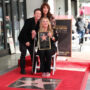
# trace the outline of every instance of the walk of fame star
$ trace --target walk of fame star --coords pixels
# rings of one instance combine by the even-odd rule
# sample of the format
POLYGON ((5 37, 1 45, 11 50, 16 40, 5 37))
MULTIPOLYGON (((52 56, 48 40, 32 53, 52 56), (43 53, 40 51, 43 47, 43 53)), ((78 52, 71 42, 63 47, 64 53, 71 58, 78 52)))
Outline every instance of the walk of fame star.
POLYGON ((24 77, 18 80, 14 83, 13 82, 10 86, 9 84, 9 87, 24 88, 37 89, 43 89, 47 90, 45 89, 54 90, 58 84, 61 80, 55 79, 41 78, 30 78, 24 77))

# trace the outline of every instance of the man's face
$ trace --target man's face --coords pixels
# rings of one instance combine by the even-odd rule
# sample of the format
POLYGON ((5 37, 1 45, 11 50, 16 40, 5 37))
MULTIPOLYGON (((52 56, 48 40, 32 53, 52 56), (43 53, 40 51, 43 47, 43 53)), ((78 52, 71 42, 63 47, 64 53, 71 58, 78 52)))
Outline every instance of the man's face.
POLYGON ((38 11, 35 11, 34 15, 35 19, 39 20, 41 17, 41 11, 37 10, 38 11))

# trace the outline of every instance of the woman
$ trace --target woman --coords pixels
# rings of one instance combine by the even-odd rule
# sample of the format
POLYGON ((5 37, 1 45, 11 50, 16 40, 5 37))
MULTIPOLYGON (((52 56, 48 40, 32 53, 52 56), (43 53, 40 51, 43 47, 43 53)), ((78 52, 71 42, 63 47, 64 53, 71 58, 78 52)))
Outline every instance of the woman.
POLYGON ((55 41, 59 40, 58 39, 58 33, 56 29, 55 31, 55 27, 56 23, 54 16, 53 16, 50 11, 50 7, 48 3, 47 4, 46 2, 42 4, 41 7, 41 11, 42 15, 41 18, 46 17, 48 18, 51 24, 51 29, 52 27, 54 34, 53 32, 54 35, 52 36, 55 36, 55 41))
POLYGON ((44 17, 46 17, 50 20, 52 28, 54 28, 54 27, 56 24, 54 16, 50 13, 50 5, 49 7, 48 3, 43 3, 41 6, 41 10, 42 14, 41 18, 44 17))
MULTIPOLYGON (((44 17, 43 17, 40 22, 40 27, 39 32, 48 32, 48 34, 46 34, 50 37, 51 43, 51 49, 45 50, 41 50, 39 49, 40 63, 40 71, 42 72, 42 76, 50 76, 50 71, 51 63, 51 59, 52 53, 53 55, 56 51, 57 50, 55 44, 55 37, 53 35, 53 31, 51 27, 51 24, 48 18, 44 17)), ((42 40, 45 40, 46 35, 44 38, 44 36, 40 38, 42 38, 42 40)))

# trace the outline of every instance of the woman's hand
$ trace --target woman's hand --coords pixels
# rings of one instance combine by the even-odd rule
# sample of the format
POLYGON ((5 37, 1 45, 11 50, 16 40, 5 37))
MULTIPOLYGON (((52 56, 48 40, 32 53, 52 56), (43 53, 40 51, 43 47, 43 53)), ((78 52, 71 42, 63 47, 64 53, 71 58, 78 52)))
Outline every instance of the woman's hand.
POLYGON ((52 35, 50 31, 48 34, 48 35, 51 39, 52 37, 52 35))
POLYGON ((52 37, 52 40, 55 41, 55 37, 52 37))

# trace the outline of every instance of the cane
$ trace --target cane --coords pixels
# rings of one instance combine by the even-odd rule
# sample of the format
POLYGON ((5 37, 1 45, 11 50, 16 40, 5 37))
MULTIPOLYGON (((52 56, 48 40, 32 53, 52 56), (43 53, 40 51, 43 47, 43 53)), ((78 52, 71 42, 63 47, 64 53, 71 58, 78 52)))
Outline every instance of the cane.
POLYGON ((32 66, 32 73, 34 73, 35 67, 35 60, 36 62, 35 57, 35 44, 36 38, 35 36, 34 41, 33 51, 33 55, 32 66))

